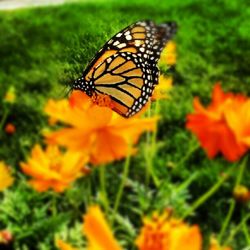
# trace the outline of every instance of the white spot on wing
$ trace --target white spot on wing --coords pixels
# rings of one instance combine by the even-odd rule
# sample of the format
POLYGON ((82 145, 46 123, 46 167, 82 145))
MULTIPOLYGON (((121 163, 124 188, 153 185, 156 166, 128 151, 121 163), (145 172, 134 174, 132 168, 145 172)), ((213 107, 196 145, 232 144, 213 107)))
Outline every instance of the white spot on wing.
POLYGON ((127 45, 124 43, 122 43, 116 46, 119 48, 123 48, 127 45))
POLYGON ((132 40, 132 36, 130 35, 126 35, 126 39, 128 40, 132 40))

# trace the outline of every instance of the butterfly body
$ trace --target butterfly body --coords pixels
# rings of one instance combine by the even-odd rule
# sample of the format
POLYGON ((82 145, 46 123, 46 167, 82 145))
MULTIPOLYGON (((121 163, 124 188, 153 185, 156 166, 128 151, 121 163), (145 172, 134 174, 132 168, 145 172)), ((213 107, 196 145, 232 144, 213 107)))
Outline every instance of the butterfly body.
POLYGON ((166 43, 174 35, 176 28, 175 23, 169 23, 157 25, 150 21, 141 21, 129 26, 110 39, 91 61, 81 77, 74 82, 73 88, 82 90, 96 103, 101 106, 108 106, 121 115, 125 117, 129 117, 139 112, 146 103, 152 94, 154 87, 158 82, 159 71, 157 65, 162 50, 166 43))

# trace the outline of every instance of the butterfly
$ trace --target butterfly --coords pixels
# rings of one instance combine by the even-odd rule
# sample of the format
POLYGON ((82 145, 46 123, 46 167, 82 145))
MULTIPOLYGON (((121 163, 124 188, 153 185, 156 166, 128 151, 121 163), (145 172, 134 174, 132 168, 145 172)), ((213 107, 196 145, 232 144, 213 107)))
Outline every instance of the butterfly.
POLYGON ((177 26, 175 22, 168 22, 158 25, 151 21, 138 21, 125 28, 114 36, 103 46, 92 60, 84 71, 81 77, 74 81, 72 88, 76 90, 82 90, 91 98, 93 102, 101 106, 105 106, 109 107, 122 116, 127 118, 132 116, 139 112, 147 102, 152 94, 156 84, 158 84, 159 72, 157 65, 161 52, 167 43, 173 36, 176 32, 177 26))

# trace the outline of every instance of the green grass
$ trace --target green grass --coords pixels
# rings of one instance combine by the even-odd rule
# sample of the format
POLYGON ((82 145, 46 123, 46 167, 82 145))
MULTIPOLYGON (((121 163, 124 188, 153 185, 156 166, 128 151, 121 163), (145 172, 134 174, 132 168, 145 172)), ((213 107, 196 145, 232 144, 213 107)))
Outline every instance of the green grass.
MULTIPOLYGON (((217 181, 221 174, 229 169, 230 164, 219 158, 212 161, 207 159, 202 149, 198 149, 183 163, 182 159, 195 143, 190 134, 185 129, 185 115, 192 111, 192 101, 194 96, 199 96, 206 104, 210 99, 210 94, 215 81, 221 81, 224 90, 240 92, 250 95, 250 77, 249 73, 250 57, 249 43, 250 39, 249 25, 250 9, 246 1, 180 1, 139 1, 135 3, 123 0, 110 2, 92 2, 68 4, 61 6, 0 12, 0 98, 2 99, 9 86, 15 86, 18 100, 10 108, 10 113, 7 120, 16 125, 17 131, 12 137, 1 132, 0 158, 15 168, 17 180, 14 187, 0 195, 0 229, 8 227, 15 235, 14 249, 54 249, 54 237, 56 233, 68 239, 76 245, 83 244, 80 228, 81 217, 90 202, 99 201, 99 185, 97 173, 78 181, 73 189, 60 196, 52 193, 38 194, 25 185, 25 177, 19 172, 19 162, 25 159, 34 143, 42 141, 41 131, 47 126, 46 117, 41 113, 48 98, 62 98, 66 96, 69 84, 80 75, 87 64, 104 43, 114 34, 129 24, 142 19, 151 19, 159 23, 170 20, 175 20, 179 27, 175 40, 177 44, 178 56, 176 69, 174 74, 175 86, 171 93, 171 100, 161 102, 161 118, 157 138, 158 150, 153 162, 156 174, 164 184, 157 188, 153 182, 145 183, 145 158, 146 136, 141 140, 139 154, 132 158, 130 174, 126 185, 122 204, 119 209, 120 217, 113 226, 118 238, 130 249, 142 215, 167 206, 173 207, 178 215, 182 215, 190 206, 197 199, 217 181), (177 193, 177 188, 187 180, 191 181, 177 193)), ((210 233, 219 233, 228 209, 237 172, 235 172, 212 197, 191 216, 186 220, 200 225, 207 241, 210 233)), ((122 162, 109 165, 106 170, 107 175, 109 200, 113 202, 120 179, 113 176, 120 176, 123 166, 122 162)), ((248 212, 249 205, 237 205, 228 232, 235 227, 248 212)), ((241 249, 247 245, 246 236, 240 231, 230 244, 236 250, 241 249)), ((242 183, 248 185, 250 173, 249 169, 245 172, 242 183)), ((0 108, 0 117, 4 110, 0 108)))

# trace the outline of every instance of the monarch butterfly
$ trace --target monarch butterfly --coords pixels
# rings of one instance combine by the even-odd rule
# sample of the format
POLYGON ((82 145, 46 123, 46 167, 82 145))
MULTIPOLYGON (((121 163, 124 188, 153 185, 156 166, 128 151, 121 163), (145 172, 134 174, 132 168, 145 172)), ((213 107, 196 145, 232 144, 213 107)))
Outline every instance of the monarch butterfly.
POLYGON ((101 106, 108 106, 124 117, 128 118, 140 111, 147 102, 153 91, 155 86, 158 82, 159 71, 157 65, 162 50, 167 42, 176 32, 177 26, 175 22, 169 22, 158 25, 151 21, 138 21, 122 30, 110 39, 97 54, 92 60, 83 73, 82 77, 78 78, 73 84, 73 89, 85 91, 84 92, 92 98, 93 102, 101 106))

